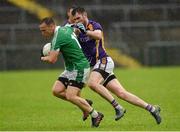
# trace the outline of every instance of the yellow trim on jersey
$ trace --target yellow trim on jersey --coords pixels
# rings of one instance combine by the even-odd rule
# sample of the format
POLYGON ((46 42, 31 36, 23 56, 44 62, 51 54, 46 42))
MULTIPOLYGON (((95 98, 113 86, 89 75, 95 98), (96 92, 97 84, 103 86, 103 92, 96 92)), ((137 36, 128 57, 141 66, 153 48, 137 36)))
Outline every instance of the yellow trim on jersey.
POLYGON ((91 31, 95 30, 94 29, 93 25, 89 23, 86 28, 87 29, 91 31))
POLYGON ((105 47, 104 34, 102 31, 102 47, 106 53, 105 47))
POLYGON ((99 44, 100 40, 97 40, 95 41, 96 45, 96 63, 99 57, 99 44))

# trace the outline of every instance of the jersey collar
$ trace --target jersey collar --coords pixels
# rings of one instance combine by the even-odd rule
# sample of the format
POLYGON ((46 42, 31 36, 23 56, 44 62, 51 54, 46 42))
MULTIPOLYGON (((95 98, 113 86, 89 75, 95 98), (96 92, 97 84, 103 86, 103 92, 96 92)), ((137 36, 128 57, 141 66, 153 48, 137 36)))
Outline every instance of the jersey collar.
POLYGON ((61 26, 56 26, 55 31, 54 29, 54 33, 56 33, 60 27, 61 26))

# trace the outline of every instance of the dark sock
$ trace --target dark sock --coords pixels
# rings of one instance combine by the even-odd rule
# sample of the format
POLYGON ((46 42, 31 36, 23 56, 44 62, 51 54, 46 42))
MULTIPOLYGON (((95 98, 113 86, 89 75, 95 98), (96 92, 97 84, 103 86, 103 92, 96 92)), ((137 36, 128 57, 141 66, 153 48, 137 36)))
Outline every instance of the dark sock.
POLYGON ((150 111, 148 112, 153 112, 154 111, 154 107, 152 105, 148 104, 146 107, 146 110, 150 111))
POLYGON ((114 99, 111 103, 114 108, 115 108, 119 105, 117 101, 114 99))

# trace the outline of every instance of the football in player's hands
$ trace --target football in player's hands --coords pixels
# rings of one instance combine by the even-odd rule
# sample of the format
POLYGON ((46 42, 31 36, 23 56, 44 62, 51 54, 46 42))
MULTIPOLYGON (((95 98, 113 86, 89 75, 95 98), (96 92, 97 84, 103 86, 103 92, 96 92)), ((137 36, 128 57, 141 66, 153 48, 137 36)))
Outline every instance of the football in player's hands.
POLYGON ((41 52, 41 56, 48 56, 51 49, 51 43, 48 43, 44 45, 42 51, 41 52))

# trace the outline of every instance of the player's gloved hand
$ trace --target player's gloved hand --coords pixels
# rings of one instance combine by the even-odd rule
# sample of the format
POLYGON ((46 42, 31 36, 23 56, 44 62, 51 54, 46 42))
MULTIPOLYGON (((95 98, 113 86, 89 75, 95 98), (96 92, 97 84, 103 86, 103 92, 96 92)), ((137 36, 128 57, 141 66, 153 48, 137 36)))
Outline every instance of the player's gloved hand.
POLYGON ((85 26, 81 23, 77 23, 76 27, 82 32, 80 33, 86 34, 87 32, 85 26))
POLYGON ((44 49, 41 49, 40 54, 41 56, 39 57, 44 57, 43 50, 44 49))

